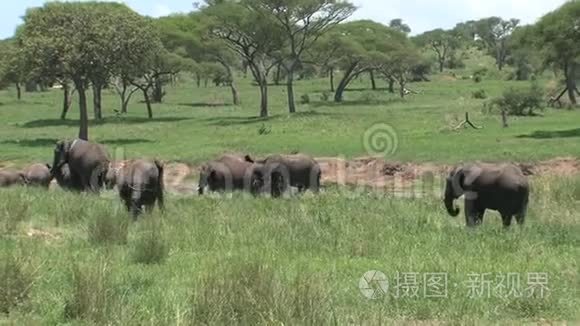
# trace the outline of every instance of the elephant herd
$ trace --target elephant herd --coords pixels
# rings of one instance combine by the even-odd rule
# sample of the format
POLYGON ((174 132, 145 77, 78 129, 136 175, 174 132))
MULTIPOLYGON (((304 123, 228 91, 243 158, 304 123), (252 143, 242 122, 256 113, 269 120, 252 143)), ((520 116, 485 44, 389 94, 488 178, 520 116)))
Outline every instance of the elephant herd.
MULTIPOLYGON (((35 164, 20 171, 5 169, 0 171, 0 187, 19 185, 38 186, 48 188, 53 178, 62 189, 80 192, 90 192, 97 193, 104 187, 111 189, 116 187, 120 197, 129 212, 136 218, 144 210, 151 211, 156 203, 162 211, 164 207, 164 165, 156 160, 137 159, 124 162, 120 165, 112 162, 106 149, 103 145, 77 139, 70 141, 61 141, 56 143, 53 165, 35 164)), ((258 161, 249 156, 226 155, 201 165, 197 191, 201 196, 208 190, 213 192, 236 191, 246 191, 254 195, 267 194, 274 198, 280 197, 292 187, 297 188, 299 192, 309 190, 317 194, 321 187, 321 167, 312 157, 301 154, 293 155, 272 155, 258 161)), ((473 227, 481 224, 486 210, 494 210, 500 212, 504 227, 509 227, 514 217, 519 225, 524 224, 529 198, 529 182, 520 168, 512 164, 496 164, 478 163, 456 167, 447 177, 444 198, 444 204, 449 214, 454 217, 459 214, 459 209, 455 207, 455 201, 464 195, 466 226, 473 227)))

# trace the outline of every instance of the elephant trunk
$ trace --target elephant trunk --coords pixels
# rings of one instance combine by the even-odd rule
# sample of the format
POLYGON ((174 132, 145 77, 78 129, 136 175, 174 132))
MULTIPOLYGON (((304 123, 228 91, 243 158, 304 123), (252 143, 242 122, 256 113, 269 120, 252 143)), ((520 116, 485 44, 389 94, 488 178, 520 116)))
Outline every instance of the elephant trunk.
POLYGON ((448 212, 452 217, 456 217, 458 216, 460 212, 459 208, 456 208, 454 204, 455 199, 453 188, 451 181, 447 181, 446 189, 445 194, 444 201, 446 208, 448 212))

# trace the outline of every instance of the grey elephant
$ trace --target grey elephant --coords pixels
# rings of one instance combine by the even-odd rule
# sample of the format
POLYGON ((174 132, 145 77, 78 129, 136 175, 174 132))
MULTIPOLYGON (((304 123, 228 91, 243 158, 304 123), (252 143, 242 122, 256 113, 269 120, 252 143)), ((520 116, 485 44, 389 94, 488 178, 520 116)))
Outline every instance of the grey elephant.
MULTIPOLYGON (((302 154, 294 154, 292 155, 273 155, 261 160, 253 160, 250 156, 246 156, 245 160, 249 162, 254 162, 267 165, 271 167, 275 165, 275 170, 280 172, 287 183, 287 185, 298 188, 299 192, 310 190, 316 193, 319 192, 321 183, 321 170, 320 166, 316 160, 310 156, 302 154)), ((285 189, 287 187, 281 187, 285 189)))
POLYGON ((73 141, 62 141, 58 142, 54 151, 54 160, 52 174, 56 176, 66 163, 70 172, 70 180, 77 190, 84 191, 99 192, 103 185, 110 161, 109 154, 103 145, 89 142, 83 140, 77 139, 73 141))
POLYGON ((82 191, 80 183, 73 182, 68 164, 65 163, 61 168, 57 169, 52 168, 51 172, 58 185, 63 189, 73 191, 82 191))
POLYGON ((107 184, 110 188, 113 184, 117 186, 121 200, 124 202, 127 209, 135 219, 142 211, 144 206, 148 212, 152 211, 156 202, 161 210, 164 210, 164 183, 163 179, 164 173, 164 168, 162 163, 156 160, 155 161, 139 159, 127 162, 118 169, 111 169, 107 174, 107 184))
POLYGON ((242 156, 230 155, 226 155, 215 161, 210 161, 201 167, 198 188, 198 194, 203 195, 206 188, 213 192, 220 191, 249 191, 252 195, 257 195, 264 192, 268 192, 274 197, 279 197, 283 192, 283 187, 284 182, 281 174, 278 173, 268 165, 249 162, 242 156))
POLYGON ((46 164, 34 164, 29 166, 22 171, 25 181, 26 185, 31 186, 43 187, 48 189, 53 178, 53 174, 51 172, 52 169, 50 165, 46 164))
POLYGON ((0 188, 4 187, 8 187, 20 185, 24 185, 25 183, 25 178, 22 172, 20 171, 15 170, 11 169, 2 169, 4 170, 0 170, 0 188))
POLYGON ((465 215, 467 227, 473 227, 482 223, 486 209, 498 211, 502 215, 503 226, 510 227, 512 219, 515 215, 518 224, 522 225, 525 220, 529 199, 529 182, 519 167, 511 164, 490 164, 480 163, 457 167, 450 174, 446 181, 444 200, 445 207, 450 215, 456 217, 459 213, 459 209, 454 206, 454 201, 463 195, 465 196, 465 215))

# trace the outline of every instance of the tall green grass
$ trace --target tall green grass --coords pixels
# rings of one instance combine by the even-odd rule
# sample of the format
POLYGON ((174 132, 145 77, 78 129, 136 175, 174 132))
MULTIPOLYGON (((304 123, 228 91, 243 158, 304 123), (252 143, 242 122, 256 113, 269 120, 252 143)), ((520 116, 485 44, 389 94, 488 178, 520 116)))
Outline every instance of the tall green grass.
MULTIPOLYGON (((105 324, 388 324, 405 322, 510 323, 577 320, 580 239, 579 202, 576 195, 578 178, 535 177, 532 181, 532 198, 526 225, 504 230, 497 214, 489 211, 482 226, 476 230, 466 230, 463 218, 452 218, 447 215, 440 199, 431 197, 407 199, 361 190, 327 189, 318 196, 308 194, 277 200, 234 194, 231 198, 217 196, 181 198, 169 196, 166 214, 143 215, 136 223, 107 192, 100 197, 14 188, 0 191, 0 199, 9 214, 20 211, 19 205, 10 205, 4 198, 28 198, 25 216, 16 223, 11 233, 0 235, 0 247, 17 261, 11 261, 4 278, 6 292, 27 294, 2 305, 10 312, 2 317, 6 322, 54 324, 71 322, 105 324), (488 274, 495 286, 499 277, 513 272, 521 276, 521 292, 527 287, 528 273, 547 273, 546 296, 487 295, 471 298, 468 285, 473 273, 488 274), (115 216, 120 235, 127 231, 127 241, 97 242, 87 235, 87 226, 101 216, 115 216), (376 300, 368 300, 359 289, 359 281, 366 271, 382 271, 390 281, 390 292, 376 300), (447 298, 427 298, 423 296, 424 274, 445 273, 448 277, 447 298), (404 273, 418 273, 419 297, 397 296, 395 280, 404 273), (41 237, 26 233, 31 227, 55 236, 41 237), (57 222, 54 216, 58 211, 63 215, 57 222)), ((101 230, 112 230, 116 224, 108 222, 101 230)))

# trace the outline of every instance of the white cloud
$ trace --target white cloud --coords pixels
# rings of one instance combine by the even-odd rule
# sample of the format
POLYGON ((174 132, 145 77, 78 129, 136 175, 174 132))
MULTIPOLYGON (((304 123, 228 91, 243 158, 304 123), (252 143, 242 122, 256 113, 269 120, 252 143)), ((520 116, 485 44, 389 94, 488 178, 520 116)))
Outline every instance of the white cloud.
POLYGON ((416 34, 427 30, 441 27, 446 28, 451 28, 456 24, 463 21, 472 20, 493 16, 499 16, 505 19, 518 18, 525 24, 533 23, 542 16, 563 4, 567 0, 436 0, 352 0, 360 8, 354 15, 353 19, 371 19, 385 23, 394 18, 401 18, 408 23, 416 34))
POLYGON ((155 4, 153 8, 152 15, 154 17, 160 17, 169 15, 173 12, 172 11, 167 5, 163 4, 155 4))

